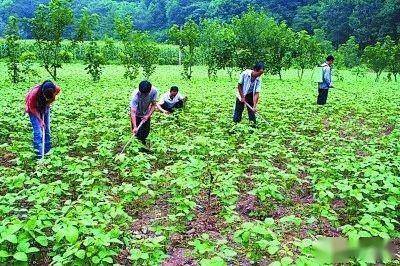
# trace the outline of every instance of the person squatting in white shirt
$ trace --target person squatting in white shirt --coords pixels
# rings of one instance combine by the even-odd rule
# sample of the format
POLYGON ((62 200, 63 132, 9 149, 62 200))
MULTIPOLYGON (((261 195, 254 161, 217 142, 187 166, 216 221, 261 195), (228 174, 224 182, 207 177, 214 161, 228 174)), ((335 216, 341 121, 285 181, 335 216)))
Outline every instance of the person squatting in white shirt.
POLYGON ((173 109, 182 108, 187 99, 187 97, 182 95, 183 94, 179 93, 179 88, 176 86, 171 86, 170 91, 165 93, 161 98, 160 103, 159 101, 158 106, 159 110, 165 113, 171 113, 175 110, 173 109))

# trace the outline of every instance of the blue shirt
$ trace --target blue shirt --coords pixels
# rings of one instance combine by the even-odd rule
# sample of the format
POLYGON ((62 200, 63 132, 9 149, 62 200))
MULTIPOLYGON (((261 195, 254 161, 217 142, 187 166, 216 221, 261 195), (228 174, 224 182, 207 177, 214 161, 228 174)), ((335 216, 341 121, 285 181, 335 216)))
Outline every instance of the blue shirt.
POLYGON ((331 68, 328 63, 324 63, 322 66, 322 83, 319 83, 318 86, 319 89, 328 89, 330 88, 332 84, 332 79, 331 68))
POLYGON ((131 104, 131 108, 135 108, 136 110, 136 116, 141 117, 145 116, 147 114, 149 106, 151 103, 155 103, 157 99, 157 93, 158 95, 157 89, 153 87, 150 92, 146 95, 144 95, 138 90, 133 93, 131 104))

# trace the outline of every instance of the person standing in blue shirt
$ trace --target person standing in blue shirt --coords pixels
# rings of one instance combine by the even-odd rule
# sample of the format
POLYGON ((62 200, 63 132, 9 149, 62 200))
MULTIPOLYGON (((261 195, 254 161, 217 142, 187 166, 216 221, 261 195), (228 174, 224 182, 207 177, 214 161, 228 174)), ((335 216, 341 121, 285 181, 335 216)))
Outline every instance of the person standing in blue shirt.
POLYGON ((233 121, 236 123, 240 122, 242 118, 242 114, 244 110, 245 103, 249 104, 254 109, 252 110, 247 106, 249 119, 255 126, 256 122, 256 118, 255 114, 257 106, 259 99, 259 95, 261 88, 261 76, 264 72, 265 67, 263 62, 259 62, 255 64, 252 70, 248 69, 242 72, 239 78, 237 90, 237 97, 233 117, 233 121))
POLYGON ((326 59, 325 63, 321 65, 322 69, 322 74, 321 72, 322 78, 322 82, 318 82, 318 94, 317 103, 318 105, 322 105, 326 104, 327 99, 329 90, 331 88, 333 88, 332 79, 332 66, 334 61, 334 57, 330 54, 326 59))

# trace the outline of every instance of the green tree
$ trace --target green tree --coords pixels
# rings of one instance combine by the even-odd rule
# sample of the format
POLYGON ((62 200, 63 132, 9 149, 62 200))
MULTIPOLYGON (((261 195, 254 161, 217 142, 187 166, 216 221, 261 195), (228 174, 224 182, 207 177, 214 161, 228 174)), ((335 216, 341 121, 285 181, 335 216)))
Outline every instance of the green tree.
POLYGON ((266 34, 271 28, 276 26, 276 24, 272 18, 268 17, 267 13, 263 12, 257 12, 253 9, 250 10, 242 15, 243 16, 233 18, 232 22, 237 44, 237 51, 238 51, 236 63, 238 68, 243 69, 250 68, 256 61, 266 61, 268 56, 268 35, 266 34))
POLYGON ((134 45, 134 41, 135 35, 134 35, 132 22, 129 16, 122 19, 117 18, 115 22, 116 31, 123 44, 123 48, 119 55, 121 61, 125 68, 124 77, 128 79, 133 80, 137 77, 139 73, 139 69, 140 65, 136 57, 136 51, 134 45))
POLYGON ((98 44, 95 40, 92 40, 86 48, 85 55, 85 62, 87 65, 85 69, 87 73, 91 75, 94 82, 95 81, 96 82, 100 80, 103 65, 105 64, 105 60, 103 55, 98 44))
POLYGON ((106 61, 104 62, 109 63, 117 59, 118 55, 118 48, 114 39, 111 37, 106 36, 103 40, 104 43, 102 47, 102 52, 104 56, 106 61))
POLYGON ((232 70, 235 65, 236 45, 236 38, 233 29, 230 25, 225 24, 215 20, 204 20, 202 24, 201 39, 201 47, 204 54, 205 62, 208 68, 208 74, 209 78, 216 77, 217 71, 220 69, 226 69, 231 76, 232 70))
POLYGON ((77 42, 83 42, 87 40, 93 40, 95 31, 99 24, 99 15, 95 14, 90 14, 90 12, 86 9, 84 9, 81 17, 77 22, 75 26, 75 35, 74 40, 77 42))
POLYGON ((367 46, 364 50, 363 57, 362 55, 362 60, 366 65, 368 67, 373 70, 376 74, 376 81, 378 81, 381 74, 387 67, 390 56, 390 51, 389 47, 390 47, 392 41, 390 37, 388 36, 387 36, 384 41, 383 43, 379 42, 372 46, 367 46))
POLYGON ((279 75, 279 78, 282 79, 282 70, 291 68, 292 62, 292 55, 294 48, 295 33, 287 26, 285 22, 283 22, 277 25, 271 23, 268 31, 264 31, 263 34, 267 37, 263 37, 267 40, 267 57, 265 61, 268 70, 271 74, 275 75, 279 75))
POLYGON ((390 73, 394 76, 396 83, 397 81, 397 76, 400 72, 400 42, 397 43, 397 44, 393 41, 389 39, 387 40, 388 44, 389 54, 389 58, 387 68, 390 73))
POLYGON ((182 73, 184 77, 190 80, 192 77, 193 71, 193 67, 195 63, 195 50, 199 43, 200 35, 200 31, 199 26, 192 20, 190 20, 184 24, 182 28, 177 25, 174 25, 170 28, 169 33, 169 37, 170 41, 179 46, 180 50, 183 55, 183 71, 182 73))
POLYGON ((76 42, 81 42, 82 45, 86 39, 90 41, 88 45, 85 49, 85 54, 84 61, 87 65, 84 69, 88 71, 86 72, 91 75, 94 82, 99 81, 101 76, 102 70, 102 66, 104 65, 105 61, 104 57, 100 48, 98 44, 94 38, 94 34, 95 30, 98 26, 99 22, 99 16, 96 14, 91 14, 86 10, 84 10, 81 18, 78 22, 75 29, 76 34, 74 40, 76 42))
POLYGON ((355 37, 351 36, 347 41, 347 42, 339 46, 339 47, 336 53, 335 57, 339 67, 352 68, 357 67, 360 63, 360 49, 359 45, 356 41, 355 37))
POLYGON ((321 45, 318 41, 314 36, 310 36, 307 32, 303 30, 304 31, 297 32, 294 44, 294 49, 293 56, 294 64, 298 69, 298 76, 300 80, 303 78, 304 70, 308 68, 312 68, 316 66, 319 62, 319 61, 322 56, 322 50, 321 45))
POLYGON ((48 5, 39 5, 35 12, 35 16, 30 22, 33 36, 39 48, 38 56, 47 72, 51 75, 54 80, 57 80, 57 69, 62 68, 63 59, 61 45, 63 34, 67 27, 71 25, 73 19, 73 15, 69 0, 51 0, 48 5))
POLYGON ((5 56, 7 59, 8 64, 7 65, 10 78, 13 83, 17 83, 21 81, 22 78, 21 75, 20 54, 21 56, 20 37, 18 22, 18 18, 11 16, 8 21, 5 32, 6 39, 5 46, 5 56))
POLYGON ((137 55, 137 59, 139 63, 143 70, 144 76, 147 79, 149 79, 151 75, 155 72, 156 66, 158 62, 158 57, 160 53, 159 49, 156 43, 152 40, 148 34, 144 33, 137 33, 135 39, 135 51, 137 55))

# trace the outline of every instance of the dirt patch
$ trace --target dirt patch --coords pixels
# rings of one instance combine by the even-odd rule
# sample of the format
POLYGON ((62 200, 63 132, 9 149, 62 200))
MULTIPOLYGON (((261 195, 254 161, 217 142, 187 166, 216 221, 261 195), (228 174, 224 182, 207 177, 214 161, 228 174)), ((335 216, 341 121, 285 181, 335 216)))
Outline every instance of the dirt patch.
POLYGON ((128 214, 132 215, 137 216, 137 219, 132 223, 131 227, 131 231, 133 234, 141 236, 142 238, 155 237, 155 233, 151 231, 151 227, 154 221, 158 221, 164 219, 168 216, 169 209, 169 205, 167 201, 168 195, 164 195, 159 198, 156 201, 152 206, 144 206, 146 199, 143 199, 139 202, 134 202, 125 208, 128 214))
POLYGON ((194 236, 198 236, 204 233, 207 233, 213 236, 218 236, 223 228, 227 227, 225 223, 219 216, 220 211, 221 213, 222 208, 218 198, 214 195, 209 196, 207 192, 202 192, 199 197, 195 211, 195 218, 189 222, 188 227, 187 235, 194 236))
POLYGON ((389 241, 388 249, 391 253, 394 259, 399 260, 400 260, 400 238, 395 238, 389 241))
POLYGON ((123 248, 117 256, 116 259, 117 264, 121 265, 128 266, 132 265, 129 258, 130 254, 129 250, 126 247, 124 250, 123 248))
POLYGON ((214 195, 209 195, 206 191, 202 191, 200 194, 196 203, 195 215, 194 219, 187 224, 187 231, 182 234, 172 234, 169 238, 169 243, 167 248, 169 256, 162 264, 163 266, 198 265, 191 255, 190 250, 187 249, 187 244, 190 240, 199 236, 205 233, 209 235, 213 239, 222 239, 221 232, 227 225, 219 215, 222 209, 219 199, 214 195))
POLYGON ((194 259, 190 256, 190 252, 188 249, 182 248, 173 248, 169 254, 169 258, 161 264, 163 265, 161 266, 193 266, 197 265, 197 264, 194 259))
POLYGON ((356 152, 357 156, 361 157, 365 157, 369 155, 366 151, 361 150, 357 150, 356 152))
POLYGON ((389 124, 390 125, 385 125, 382 130, 382 133, 381 134, 385 136, 386 136, 390 135, 393 131, 395 127, 394 126, 389 124))
POLYGON ((286 171, 287 170, 286 163, 285 161, 281 160, 278 159, 280 158, 275 158, 277 159, 273 159, 271 163, 272 163, 272 165, 282 171, 286 171))
POLYGON ((312 193, 311 181, 304 179, 300 185, 297 185, 292 188, 290 194, 291 192, 291 198, 293 202, 297 204, 308 205, 314 203, 314 197, 312 193))
POLYGON ((29 265, 35 265, 44 266, 51 265, 51 257, 47 254, 51 251, 49 247, 37 247, 40 251, 37 253, 33 254, 33 255, 29 260, 29 265))
POLYGON ((311 236, 321 235, 325 237, 337 237, 341 236, 341 231, 337 228, 333 227, 327 219, 322 217, 320 220, 313 223, 309 225, 303 225, 300 230, 300 235, 302 238, 313 237, 311 236))
POLYGON ((15 162, 11 162, 16 158, 16 155, 12 153, 4 153, 6 154, 1 154, 0 161, 0 165, 7 168, 11 168, 11 167, 15 166, 15 162))
POLYGON ((324 119, 323 120, 323 124, 325 131, 328 131, 330 127, 330 123, 328 119, 326 118, 324 119))
POLYGON ((260 202, 258 198, 256 196, 248 194, 242 194, 239 199, 237 203, 236 208, 237 212, 243 217, 248 219, 250 214, 253 212, 255 212, 260 209, 260 202))
POLYGON ((346 205, 344 201, 340 199, 336 199, 332 201, 331 205, 332 209, 336 210, 340 210, 346 207, 346 205))
POLYGON ((278 219, 279 219, 285 216, 290 215, 291 212, 292 214, 292 208, 287 206, 280 205, 275 208, 275 210, 270 213, 270 217, 274 218, 275 220, 278 219))

